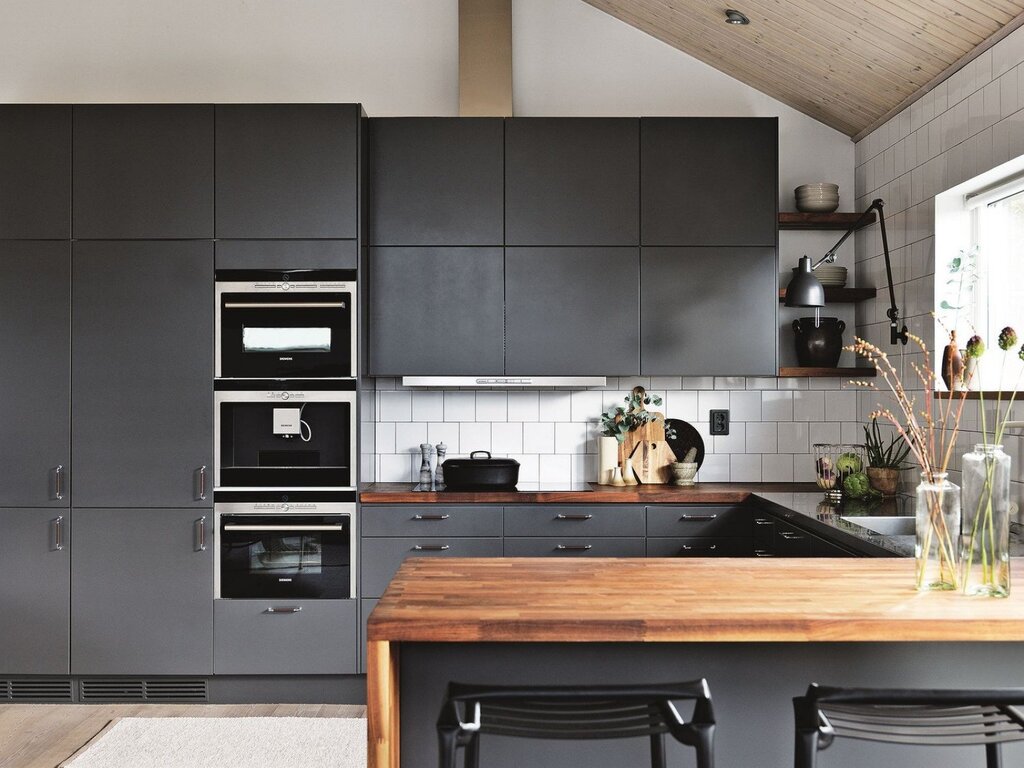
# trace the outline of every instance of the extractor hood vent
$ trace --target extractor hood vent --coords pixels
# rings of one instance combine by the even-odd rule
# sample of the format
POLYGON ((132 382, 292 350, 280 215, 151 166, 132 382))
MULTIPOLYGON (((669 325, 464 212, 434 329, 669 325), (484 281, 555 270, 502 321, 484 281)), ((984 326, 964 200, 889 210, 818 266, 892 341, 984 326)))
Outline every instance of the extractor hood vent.
POLYGON ((519 387, 590 387, 605 386, 608 378, 601 376, 565 377, 559 376, 406 376, 402 378, 402 385, 409 387, 492 387, 496 388, 519 387))
POLYGON ((71 679, 45 678, 38 679, 24 678, 15 678, 8 680, 0 680, 0 700, 40 703, 45 702, 69 702, 73 701, 72 692, 72 683, 71 679))

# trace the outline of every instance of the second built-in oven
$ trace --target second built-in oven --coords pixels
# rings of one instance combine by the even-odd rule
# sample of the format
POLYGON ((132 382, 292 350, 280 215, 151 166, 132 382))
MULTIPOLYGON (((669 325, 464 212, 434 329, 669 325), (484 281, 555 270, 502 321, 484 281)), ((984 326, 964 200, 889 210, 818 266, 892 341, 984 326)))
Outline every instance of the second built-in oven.
POLYGON ((217 378, 243 379, 350 378, 356 376, 356 292, 355 273, 343 270, 308 270, 279 272, 218 271, 216 289, 217 306, 215 348, 215 374, 217 378))
MULTIPOLYGON (((215 385, 215 406, 214 489, 243 491, 274 490, 292 491, 301 490, 354 489, 356 485, 356 394, 353 381, 350 389, 324 388, 328 383, 315 381, 261 382, 261 389, 243 388, 240 383, 217 381, 215 385)), ((332 382, 333 388, 342 382, 332 382)))

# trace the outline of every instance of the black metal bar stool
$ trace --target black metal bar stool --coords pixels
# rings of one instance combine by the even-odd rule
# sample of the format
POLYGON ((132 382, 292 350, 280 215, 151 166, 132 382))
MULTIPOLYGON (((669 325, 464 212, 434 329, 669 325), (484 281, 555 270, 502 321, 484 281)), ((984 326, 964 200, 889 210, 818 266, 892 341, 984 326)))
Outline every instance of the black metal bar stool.
POLYGON ((855 689, 816 686, 812 684, 805 695, 793 699, 796 725, 795 768, 815 768, 818 752, 830 746, 836 737, 900 744, 943 746, 984 745, 987 768, 1002 768, 1001 743, 1024 740, 1024 689, 960 690, 855 689))
POLYGON ((440 754, 440 768, 455 768, 458 748, 465 748, 465 768, 478 768, 480 735, 487 734, 525 738, 582 740, 650 737, 652 768, 666 768, 664 734, 669 734, 679 742, 695 748, 698 768, 713 768, 713 740, 715 723, 707 682, 703 679, 684 683, 643 686, 493 687, 450 683, 438 722, 440 754), (694 709, 689 722, 681 715, 674 702, 694 701, 694 709))

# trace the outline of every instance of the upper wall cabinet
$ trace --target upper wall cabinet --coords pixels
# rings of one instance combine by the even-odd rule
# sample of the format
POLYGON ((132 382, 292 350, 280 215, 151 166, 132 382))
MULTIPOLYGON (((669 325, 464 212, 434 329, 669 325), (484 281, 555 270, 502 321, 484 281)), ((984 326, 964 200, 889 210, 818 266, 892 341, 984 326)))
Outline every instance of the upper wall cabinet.
POLYGON ((512 375, 635 375, 639 372, 639 249, 635 247, 584 248, 580 247, 513 247, 505 250, 506 373, 512 375))
POLYGON ((639 120, 608 118, 515 118, 506 121, 506 169, 505 182, 506 244, 511 245, 573 245, 586 246, 637 245, 639 241, 639 120))
POLYGON ((641 122, 641 236, 643 245, 775 246, 777 234, 778 143, 777 118, 643 118, 641 122))
POLYGON ((221 238, 329 238, 350 239, 357 238, 359 105, 344 104, 269 104, 261 105, 217 105, 216 110, 216 237, 221 238))
POLYGON ((68 239, 71 235, 71 107, 59 105, 1 105, 0 110, 0 239, 68 239))
POLYGON ((369 120, 369 162, 371 178, 369 185, 370 240, 372 245, 501 245, 503 241, 503 120, 499 118, 386 118, 369 120))
POLYGON ((185 239, 212 238, 214 230, 214 112, 210 105, 87 105, 74 107, 74 236, 79 239, 185 239))

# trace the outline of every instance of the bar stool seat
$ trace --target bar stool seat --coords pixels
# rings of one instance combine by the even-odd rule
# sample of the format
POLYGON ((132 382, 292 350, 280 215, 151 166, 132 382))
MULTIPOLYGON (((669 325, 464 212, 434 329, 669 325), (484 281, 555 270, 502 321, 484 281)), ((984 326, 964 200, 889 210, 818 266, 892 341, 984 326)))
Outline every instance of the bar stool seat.
POLYGON ((954 746, 976 745, 985 747, 987 768, 1002 768, 1001 743, 1024 740, 1024 689, 958 690, 863 689, 827 687, 812 684, 804 696, 793 698, 796 727, 795 768, 816 768, 818 752, 829 747, 837 737, 907 745, 954 746))
POLYGON ((698 768, 713 768, 713 738, 715 724, 707 682, 703 679, 675 684, 620 686, 482 686, 450 682, 437 724, 440 750, 440 768, 455 768, 458 749, 465 749, 464 763, 467 768, 478 768, 481 735, 488 734, 522 738, 583 740, 646 737, 650 739, 652 768, 665 768, 665 734, 696 750, 698 768), (693 714, 688 722, 680 713, 675 703, 693 701, 693 714))

